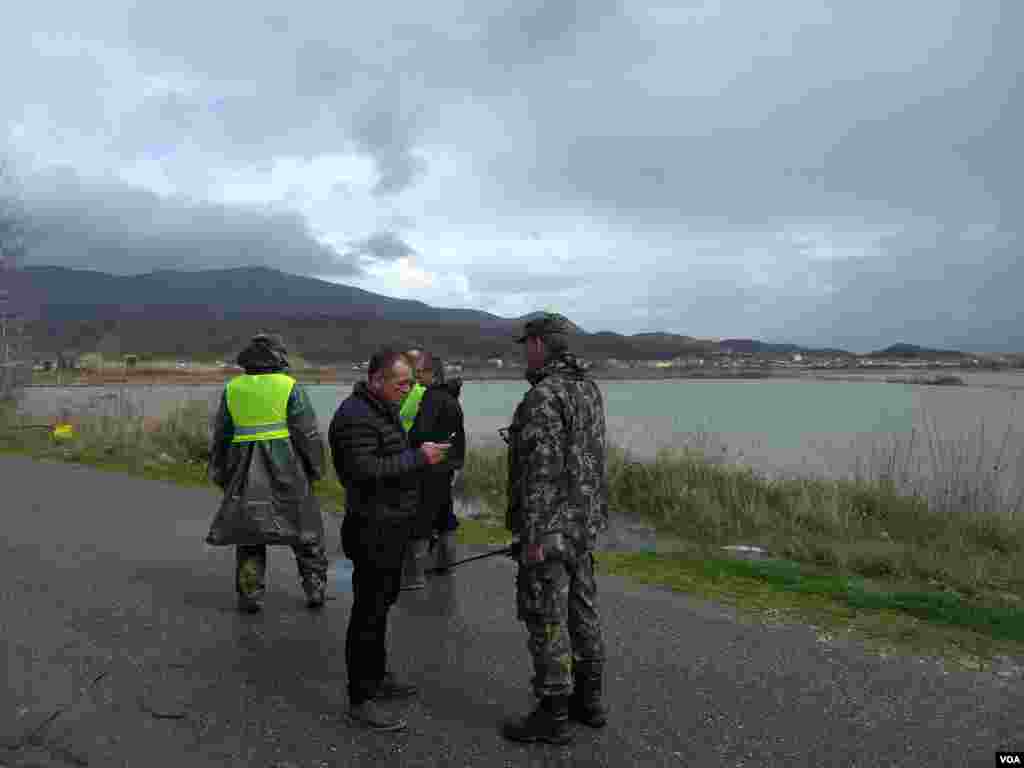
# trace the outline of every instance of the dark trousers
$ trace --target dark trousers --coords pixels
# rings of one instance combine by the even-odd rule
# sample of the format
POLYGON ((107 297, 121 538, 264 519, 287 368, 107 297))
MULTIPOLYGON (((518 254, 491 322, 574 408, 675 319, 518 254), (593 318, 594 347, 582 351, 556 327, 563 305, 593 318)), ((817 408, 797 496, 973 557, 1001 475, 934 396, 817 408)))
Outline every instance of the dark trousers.
POLYGON ((459 522, 454 510, 453 504, 449 504, 448 506, 438 509, 435 513, 433 524, 434 530, 440 533, 446 533, 454 531, 459 527, 459 522))
POLYGON ((346 662, 348 673, 348 692, 351 705, 356 706, 373 697, 378 684, 388 671, 387 648, 387 631, 388 611, 397 600, 401 587, 402 563, 409 540, 410 523, 379 523, 350 521, 347 516, 342 528, 343 546, 345 553, 353 562, 353 603, 346 635, 346 662))

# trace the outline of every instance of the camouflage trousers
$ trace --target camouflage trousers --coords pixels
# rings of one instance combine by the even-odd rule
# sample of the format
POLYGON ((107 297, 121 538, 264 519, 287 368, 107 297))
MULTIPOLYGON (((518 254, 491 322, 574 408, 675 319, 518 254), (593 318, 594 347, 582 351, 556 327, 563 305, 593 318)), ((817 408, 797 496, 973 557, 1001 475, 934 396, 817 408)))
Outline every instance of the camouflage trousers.
POLYGON ((587 549, 579 554, 569 553, 536 565, 519 567, 516 580, 518 618, 525 623, 528 633, 528 647, 534 666, 533 689, 538 698, 570 694, 573 687, 573 666, 582 663, 604 663, 605 650, 596 598, 597 594, 593 553, 587 549))
MULTIPOLYGON (((258 604, 262 602, 266 589, 266 574, 267 552, 266 545, 239 545, 236 549, 236 589, 240 597, 251 604, 258 604)), ((322 595, 327 581, 327 559, 325 547, 321 541, 303 542, 292 545, 301 582, 307 597, 322 595)))

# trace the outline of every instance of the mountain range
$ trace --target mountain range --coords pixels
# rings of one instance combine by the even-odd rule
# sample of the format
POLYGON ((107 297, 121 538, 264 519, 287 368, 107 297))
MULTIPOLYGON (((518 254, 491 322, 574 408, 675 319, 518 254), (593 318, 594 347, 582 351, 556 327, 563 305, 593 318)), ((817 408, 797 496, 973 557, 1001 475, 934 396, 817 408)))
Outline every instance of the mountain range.
MULTIPOLYGON (((143 358, 174 356, 197 359, 232 359, 257 329, 281 332, 292 347, 307 360, 326 363, 365 359, 383 344, 422 343, 446 358, 481 359, 496 356, 519 358, 519 348, 513 343, 524 323, 539 312, 509 319, 478 310, 432 307, 420 301, 387 297, 350 286, 260 267, 191 271, 163 270, 141 275, 125 276, 54 266, 33 266, 22 269, 35 304, 30 330, 36 357, 50 357, 65 352, 100 352, 112 357, 131 352, 143 358)), ((671 333, 620 334, 608 331, 590 333, 577 326, 572 348, 586 358, 661 359, 726 351, 755 354, 849 354, 839 350, 818 350, 746 339, 709 340, 671 333)), ((896 345, 901 356, 912 354, 910 345, 896 345)))

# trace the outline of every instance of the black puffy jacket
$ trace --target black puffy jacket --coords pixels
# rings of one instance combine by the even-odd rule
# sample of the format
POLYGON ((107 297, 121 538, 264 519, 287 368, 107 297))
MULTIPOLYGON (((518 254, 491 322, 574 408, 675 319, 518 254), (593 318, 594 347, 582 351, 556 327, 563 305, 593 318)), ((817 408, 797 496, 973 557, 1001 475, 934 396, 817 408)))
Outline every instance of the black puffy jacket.
POLYGON ((458 395, 461 389, 461 381, 455 380, 429 386, 422 397, 413 427, 408 434, 412 447, 418 447, 425 442, 449 442, 449 435, 456 434, 451 440, 452 446, 444 462, 423 470, 420 483, 420 506, 413 532, 413 538, 429 538, 436 521, 449 514, 453 508, 452 487, 453 472, 463 467, 466 447, 463 412, 458 401, 458 395))
POLYGON ((401 425, 398 408, 377 398, 363 381, 353 388, 353 393, 340 404, 330 424, 328 437, 337 476, 346 490, 346 518, 350 515, 369 521, 412 521, 417 511, 420 475, 427 462, 422 453, 410 447, 407 435, 401 425))

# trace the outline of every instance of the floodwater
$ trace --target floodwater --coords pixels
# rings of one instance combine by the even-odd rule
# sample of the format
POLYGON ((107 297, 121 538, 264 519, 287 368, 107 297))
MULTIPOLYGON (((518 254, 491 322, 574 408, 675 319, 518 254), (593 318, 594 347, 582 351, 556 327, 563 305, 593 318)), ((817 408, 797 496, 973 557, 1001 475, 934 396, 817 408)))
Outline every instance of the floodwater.
MULTIPOLYGON (((916 471, 954 460, 950 450, 967 451, 978 466, 1002 467, 1003 475, 1012 479, 1021 473, 1024 448, 1024 373, 971 373, 963 376, 968 386, 928 386, 888 383, 877 379, 907 373, 864 374, 857 380, 824 381, 819 379, 623 381, 602 382, 610 440, 630 450, 638 458, 652 458, 660 448, 696 447, 717 461, 747 465, 769 474, 851 476, 914 441, 913 456, 903 457, 906 464, 917 462, 916 471)), ((193 399, 215 407, 221 386, 160 385, 136 387, 37 387, 26 390, 22 408, 41 420, 48 420, 62 408, 117 415, 119 402, 129 402, 139 415, 160 417, 193 399)), ((461 398, 470 440, 478 445, 498 442, 497 429, 506 425, 528 385, 523 381, 471 381, 464 384, 461 398)), ((325 433, 337 404, 351 392, 351 383, 307 387, 325 433)))

